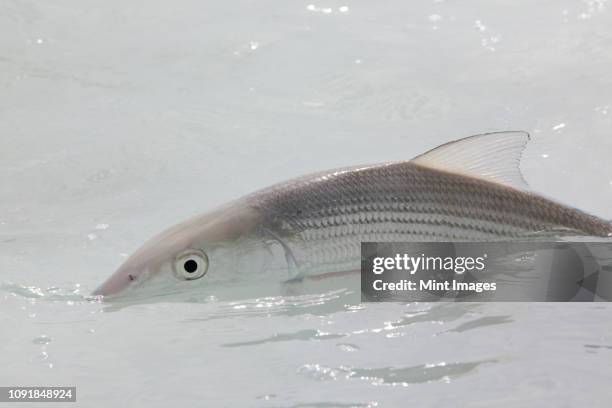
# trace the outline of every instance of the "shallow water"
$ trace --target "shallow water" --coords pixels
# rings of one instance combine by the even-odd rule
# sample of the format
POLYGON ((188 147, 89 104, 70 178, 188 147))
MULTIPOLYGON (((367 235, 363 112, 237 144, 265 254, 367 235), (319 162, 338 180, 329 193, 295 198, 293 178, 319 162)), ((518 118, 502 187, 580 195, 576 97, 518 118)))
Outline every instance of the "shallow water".
POLYGON ((612 353, 611 307, 606 304, 358 304, 348 281, 311 291, 277 291, 269 296, 247 291, 231 301, 208 294, 202 298, 111 306, 87 299, 87 295, 148 237, 178 221, 276 181, 327 168, 409 158, 442 143, 478 132, 523 129, 534 135, 521 168, 535 191, 612 220, 612 148, 611 5, 606 0, 520 2, 452 1, 378 2, 178 1, 95 2, 61 1, 51 4, 6 0, 0 3, 0 318, 0 385, 77 385, 79 406, 137 405, 142 406, 193 405, 263 407, 386 407, 408 402, 416 406, 609 406, 612 353))

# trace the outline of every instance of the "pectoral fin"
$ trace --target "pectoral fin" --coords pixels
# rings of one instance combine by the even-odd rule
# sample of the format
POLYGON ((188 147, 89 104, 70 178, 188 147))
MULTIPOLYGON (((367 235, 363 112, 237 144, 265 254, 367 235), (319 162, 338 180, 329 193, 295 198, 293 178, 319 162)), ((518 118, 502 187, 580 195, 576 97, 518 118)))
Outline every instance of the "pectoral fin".
POLYGON ((302 281, 304 277, 304 275, 300 268, 296 259, 290 247, 283 241, 279 235, 268 229, 264 229, 264 232, 271 237, 274 241, 278 242, 283 249, 287 265, 288 273, 289 277, 286 283, 290 283, 302 281))

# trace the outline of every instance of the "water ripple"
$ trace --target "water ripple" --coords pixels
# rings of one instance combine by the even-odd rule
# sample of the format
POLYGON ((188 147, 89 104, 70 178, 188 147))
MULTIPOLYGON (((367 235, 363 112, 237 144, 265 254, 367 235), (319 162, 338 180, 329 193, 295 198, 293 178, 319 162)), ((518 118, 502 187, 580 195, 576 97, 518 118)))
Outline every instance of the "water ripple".
POLYGON ((284 342, 298 340, 300 341, 338 339, 346 336, 345 334, 340 334, 326 333, 319 330, 305 329, 307 330, 301 330, 294 333, 289 333, 275 334, 275 335, 264 339, 244 342, 228 343, 221 345, 224 347, 235 347, 259 345, 269 343, 284 342))
POLYGON ((82 294, 80 285, 76 284, 71 288, 50 287, 44 288, 33 286, 27 286, 9 282, 0 284, 0 292, 4 292, 11 295, 33 300, 67 301, 72 302, 97 301, 97 298, 91 296, 82 294))
POLYGON ((514 321, 511 316, 507 315, 502 315, 498 316, 487 316, 466 322, 461 324, 450 331, 455 332, 463 332, 474 329, 487 326, 503 324, 510 323, 514 321))
POLYGON ((450 363, 444 362, 397 368, 393 367, 373 368, 352 368, 344 367, 334 368, 318 364, 306 364, 298 368, 297 372, 302 375, 308 378, 320 381, 336 380, 341 379, 357 379, 366 381, 376 385, 406 386, 410 384, 426 383, 436 381, 441 381, 450 382, 450 380, 469 373, 473 371, 482 364, 497 363, 498 361, 493 359, 479 361, 450 363))
POLYGON ((320 315, 328 315, 336 312, 350 309, 355 304, 355 294, 351 291, 341 289, 318 294, 314 294, 290 296, 273 296, 229 302, 220 302, 215 305, 215 309, 204 318, 187 319, 188 321, 197 322, 235 317, 250 317, 273 316, 285 315, 290 316, 307 314, 320 315))

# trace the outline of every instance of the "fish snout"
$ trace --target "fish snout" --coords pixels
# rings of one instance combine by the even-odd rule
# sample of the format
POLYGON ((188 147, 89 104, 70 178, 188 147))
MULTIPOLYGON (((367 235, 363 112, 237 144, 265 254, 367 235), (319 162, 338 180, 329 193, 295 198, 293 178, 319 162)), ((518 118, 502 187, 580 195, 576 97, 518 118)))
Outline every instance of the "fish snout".
POLYGON ((106 297, 116 295, 122 292, 131 286, 137 283, 143 274, 143 273, 131 268, 121 267, 96 289, 92 293, 93 296, 101 296, 106 297))

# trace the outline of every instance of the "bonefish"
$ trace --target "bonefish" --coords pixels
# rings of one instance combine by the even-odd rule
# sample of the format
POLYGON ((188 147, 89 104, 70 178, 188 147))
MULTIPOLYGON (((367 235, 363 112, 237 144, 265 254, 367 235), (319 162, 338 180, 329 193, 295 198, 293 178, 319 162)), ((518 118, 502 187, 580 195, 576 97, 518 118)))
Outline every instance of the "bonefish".
POLYGON ((612 235, 612 226, 609 222, 530 192, 520 172, 520 157, 530 136, 525 132, 502 132, 472 136, 445 144, 408 161, 350 167, 312 174, 278 184, 243 197, 224 206, 174 226, 148 241, 129 258, 93 295, 110 296, 160 281, 180 289, 199 282, 223 281, 224 276, 249 273, 263 278, 268 270, 279 269, 291 280, 357 270, 360 264, 360 243, 366 241, 492 241, 526 239, 572 235, 608 237, 612 235))

